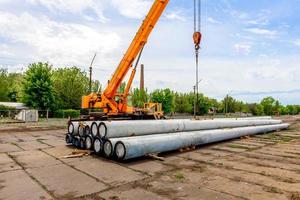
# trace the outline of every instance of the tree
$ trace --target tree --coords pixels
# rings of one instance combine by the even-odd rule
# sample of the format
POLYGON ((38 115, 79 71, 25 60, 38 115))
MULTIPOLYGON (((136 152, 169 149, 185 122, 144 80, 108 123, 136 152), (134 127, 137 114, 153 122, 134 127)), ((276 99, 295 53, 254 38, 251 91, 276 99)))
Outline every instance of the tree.
POLYGON ((4 101, 15 102, 19 100, 21 96, 21 92, 22 74, 16 73, 8 73, 7 70, 1 69, 0 70, 0 101, 4 101))
POLYGON ((264 114, 269 115, 274 115, 275 113, 276 102, 274 98, 272 97, 267 97, 263 99, 260 104, 264 107, 263 108, 264 114))
POLYGON ((202 115, 207 114, 209 110, 212 106, 210 102, 208 97, 206 97, 202 94, 199 94, 198 96, 199 100, 198 98, 198 105, 197 103, 198 108, 197 113, 198 115, 202 115))
POLYGON ((174 112, 174 96, 172 91, 168 88, 166 89, 160 90, 156 90, 151 93, 151 101, 157 103, 162 103, 163 110, 165 113, 169 113, 174 112))
POLYGON ((52 109, 54 106, 54 94, 53 83, 51 79, 52 74, 51 73, 51 67, 48 63, 44 63, 38 62, 40 63, 36 63, 30 64, 28 69, 26 72, 23 83, 23 101, 27 106, 38 109, 52 109))
POLYGON ((284 115, 289 114, 289 111, 286 106, 280 105, 279 108, 280 115, 284 115))
POLYGON ((178 113, 192 113, 193 109, 193 105, 189 100, 189 96, 192 94, 181 93, 177 93, 177 91, 174 95, 174 111, 178 113))
POLYGON ((9 101, 14 102, 15 102, 19 101, 22 97, 22 87, 23 75, 19 73, 9 73, 8 76, 9 87, 8 94, 9 101))
POLYGON ((53 73, 52 79, 55 93, 56 99, 57 108, 62 109, 79 109, 81 106, 81 97, 88 94, 89 92, 89 80, 85 72, 81 71, 80 68, 76 67, 72 67, 70 68, 62 68, 56 69, 53 73))
POLYGON ((131 96, 132 106, 140 108, 143 108, 144 107, 144 103, 148 102, 148 97, 149 99, 147 92, 148 91, 137 89, 139 88, 134 88, 132 92, 131 91, 131 96))
POLYGON ((232 97, 227 95, 222 101, 223 112, 226 113, 233 113, 235 112, 235 108, 236 100, 232 97))
POLYGON ((0 101, 9 101, 8 93, 9 89, 8 75, 7 70, 3 69, 0 69, 0 101))
POLYGON ((288 112, 288 114, 293 115, 295 115, 299 113, 298 110, 297 106, 295 105, 287 105, 286 108, 288 112))
POLYGON ((247 106, 249 110, 249 112, 253 114, 254 115, 259 116, 263 115, 263 106, 259 104, 255 103, 251 104, 247 104, 247 106))

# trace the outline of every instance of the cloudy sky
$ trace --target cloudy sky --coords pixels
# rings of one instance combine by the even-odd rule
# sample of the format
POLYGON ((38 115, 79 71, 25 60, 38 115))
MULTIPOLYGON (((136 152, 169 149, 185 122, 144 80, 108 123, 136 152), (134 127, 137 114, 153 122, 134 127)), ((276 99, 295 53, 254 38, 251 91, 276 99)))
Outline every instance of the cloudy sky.
MULTIPOLYGON (((279 99, 284 104, 300 104, 300 0, 254 0, 250 1, 238 0, 202 0, 202 28, 203 38, 201 46, 199 75, 202 80, 199 89, 207 95, 220 99, 228 93, 239 99, 251 102, 257 102, 264 96, 273 96, 279 99)), ((29 63, 40 61, 51 63, 55 67, 77 65, 86 71, 95 51, 97 55, 94 65, 94 78, 98 80, 104 85, 110 77, 123 55, 151 5, 154 0, 0 0, 0 67, 8 68, 9 72, 24 71, 29 63)), ((168 87, 174 90, 185 92, 191 91, 195 81, 194 73, 195 67, 194 49, 191 37, 193 32, 193 0, 170 0, 168 7, 150 37, 143 53, 141 62, 145 64, 145 83, 149 90, 168 87)), ((138 86, 139 75, 137 74, 134 86, 138 86)))

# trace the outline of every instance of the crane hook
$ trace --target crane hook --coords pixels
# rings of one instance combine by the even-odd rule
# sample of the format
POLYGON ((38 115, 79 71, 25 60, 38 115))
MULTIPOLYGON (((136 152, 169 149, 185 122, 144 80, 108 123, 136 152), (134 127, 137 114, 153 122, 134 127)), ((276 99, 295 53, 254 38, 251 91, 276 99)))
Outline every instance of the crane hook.
POLYGON ((193 37, 194 44, 195 46, 195 50, 199 50, 200 48, 200 44, 202 36, 203 35, 199 32, 194 32, 193 37))

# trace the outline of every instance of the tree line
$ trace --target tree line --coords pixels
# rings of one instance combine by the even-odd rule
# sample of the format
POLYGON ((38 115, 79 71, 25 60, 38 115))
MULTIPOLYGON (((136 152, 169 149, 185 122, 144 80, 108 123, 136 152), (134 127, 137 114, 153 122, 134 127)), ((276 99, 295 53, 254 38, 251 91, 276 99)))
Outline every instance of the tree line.
MULTIPOLYGON (((48 63, 40 63, 34 63, 29 65, 25 73, 8 73, 7 70, 0 69, 0 101, 18 102, 22 102, 29 107, 41 110, 49 110, 53 112, 68 109, 72 109, 79 110, 81 105, 81 96, 89 94, 89 79, 86 72, 77 67, 70 67, 54 68, 48 63)), ((197 99, 195 110, 198 115, 205 115, 211 113, 249 113, 255 115, 283 115, 290 114, 292 115, 300 113, 300 105, 283 105, 277 100, 272 97, 264 97, 260 103, 246 103, 236 99, 231 96, 227 96, 221 101, 208 97, 200 93, 196 99, 195 93, 181 93, 173 91, 168 88, 164 89, 159 89, 149 92, 146 90, 140 90, 137 88, 132 88, 130 94, 131 94, 128 101, 130 105, 137 107, 143 107, 144 103, 148 101, 162 103, 164 112, 169 114, 176 113, 180 113, 193 114, 194 110, 194 101, 197 99)), ((91 92, 101 92, 101 84, 93 79, 91 92)), ((124 83, 119 87, 119 92, 123 91, 126 84, 124 83)))

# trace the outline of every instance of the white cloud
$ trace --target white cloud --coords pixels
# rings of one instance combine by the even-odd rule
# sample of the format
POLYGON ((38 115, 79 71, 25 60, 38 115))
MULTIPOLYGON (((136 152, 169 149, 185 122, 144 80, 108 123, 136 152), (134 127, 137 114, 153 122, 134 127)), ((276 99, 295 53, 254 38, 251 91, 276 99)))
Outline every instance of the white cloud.
POLYGON ((46 17, 34 17, 28 13, 24 13, 19 16, 4 12, 0 12, 0 35, 10 41, 16 44, 14 51, 19 51, 18 47, 25 46, 27 50, 26 56, 32 59, 32 63, 36 60, 48 61, 57 65, 84 65, 89 62, 90 57, 94 52, 98 52, 98 55, 101 59, 104 62, 108 60, 107 55, 112 54, 115 49, 120 45, 120 38, 116 33, 110 32, 99 32, 87 26, 71 23, 64 23, 52 21, 46 17))
POLYGON ((277 31, 265 29, 257 28, 250 28, 245 30, 251 33, 264 36, 273 38, 274 37, 278 34, 277 31))
POLYGON ((181 11, 171 11, 173 12, 166 13, 165 16, 167 19, 174 20, 176 20, 183 21, 184 23, 185 19, 181 14, 181 11))
POLYGON ((208 16, 207 21, 214 24, 219 24, 220 22, 216 20, 211 17, 209 17, 208 16))
POLYGON ((69 12, 75 14, 79 13, 84 16, 88 18, 89 17, 82 13, 88 9, 89 9, 95 12, 100 21, 105 22, 108 20, 103 14, 103 4, 100 2, 102 1, 86 0, 36 0, 26 0, 30 3, 36 5, 41 5, 53 12, 61 11, 62 12, 69 12))
POLYGON ((248 20, 247 23, 251 25, 267 25, 268 24, 268 20, 259 19, 255 20, 256 19, 252 20, 248 20))
POLYGON ((251 52, 252 45, 248 43, 238 43, 234 45, 234 47, 237 53, 241 53, 247 55, 251 52))
POLYGON ((8 45, 4 44, 0 44, 0 56, 8 57, 13 55, 13 52, 12 54, 11 49, 8 45))
POLYGON ((112 0, 111 2, 114 7, 121 13, 121 15, 131 18, 138 19, 143 18, 147 13, 151 6, 153 2, 148 0, 112 0))
POLYGON ((293 43, 295 45, 300 47, 300 39, 296 39, 293 43))

